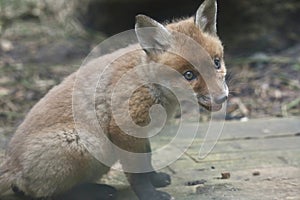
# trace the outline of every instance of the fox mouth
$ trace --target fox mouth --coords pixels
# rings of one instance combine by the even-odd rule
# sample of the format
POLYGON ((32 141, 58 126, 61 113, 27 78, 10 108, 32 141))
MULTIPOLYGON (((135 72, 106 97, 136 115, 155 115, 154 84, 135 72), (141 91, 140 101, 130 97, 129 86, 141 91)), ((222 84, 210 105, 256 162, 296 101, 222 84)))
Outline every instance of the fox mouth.
POLYGON ((205 108, 206 110, 211 111, 213 112, 218 111, 222 109, 222 104, 217 104, 213 102, 211 98, 203 95, 203 96, 198 97, 198 101, 199 105, 205 108))

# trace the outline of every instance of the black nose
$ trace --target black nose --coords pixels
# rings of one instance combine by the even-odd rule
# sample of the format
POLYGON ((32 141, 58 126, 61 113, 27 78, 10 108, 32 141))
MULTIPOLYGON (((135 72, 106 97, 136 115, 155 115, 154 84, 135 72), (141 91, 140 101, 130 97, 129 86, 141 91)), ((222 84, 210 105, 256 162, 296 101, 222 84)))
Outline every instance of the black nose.
POLYGON ((217 104, 221 104, 227 100, 228 96, 226 95, 222 95, 214 98, 214 102, 217 104))

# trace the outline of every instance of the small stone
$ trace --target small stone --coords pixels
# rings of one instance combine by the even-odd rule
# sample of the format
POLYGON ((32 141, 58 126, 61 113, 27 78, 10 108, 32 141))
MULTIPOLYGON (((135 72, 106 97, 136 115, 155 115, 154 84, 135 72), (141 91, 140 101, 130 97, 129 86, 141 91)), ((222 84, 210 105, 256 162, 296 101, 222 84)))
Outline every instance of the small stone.
POLYGON ((281 99, 282 97, 283 96, 281 91, 277 89, 275 90, 274 91, 273 97, 276 99, 281 99))
POLYGON ((249 121, 249 118, 247 117, 243 117, 239 120, 242 122, 246 122, 249 121))
POLYGON ((0 41, 0 45, 1 49, 5 52, 8 52, 12 50, 13 50, 14 47, 11 41, 7 40, 2 40, 0 41))
POLYGON ((255 171, 251 174, 254 176, 259 176, 260 174, 260 172, 259 171, 255 171))
POLYGON ((190 186, 198 185, 203 184, 207 181, 203 179, 200 180, 190 181, 189 181, 185 183, 185 185, 190 186))
POLYGON ((221 175, 221 179, 229 179, 230 177, 230 173, 228 172, 222 172, 221 175))

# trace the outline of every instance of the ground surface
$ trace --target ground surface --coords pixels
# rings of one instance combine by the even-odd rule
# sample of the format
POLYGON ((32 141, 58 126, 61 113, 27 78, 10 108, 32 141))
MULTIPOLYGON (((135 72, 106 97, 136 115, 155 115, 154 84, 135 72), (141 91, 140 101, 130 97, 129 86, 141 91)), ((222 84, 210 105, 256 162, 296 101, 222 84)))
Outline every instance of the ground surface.
MULTIPOLYGON (((247 122, 225 122, 222 134, 212 152, 204 159, 198 158, 198 153, 209 124, 201 124, 199 131, 192 145, 185 153, 182 157, 162 170, 172 175, 172 184, 166 188, 161 189, 172 194, 178 200, 197 200, 201 199, 218 200, 231 200, 235 199, 244 200, 255 200, 259 199, 270 200, 299 200, 300 192, 300 123, 300 118, 269 119, 251 120, 247 122), (230 178, 226 179, 222 179, 221 173, 230 173, 230 178)), ((108 176, 101 181, 113 185, 119 189, 119 196, 118 200, 135 200, 136 198, 130 189, 124 176, 121 172, 115 171, 111 171, 108 176)), ((192 123, 187 125, 187 129, 185 137, 180 139, 175 148, 168 153, 174 154, 188 142, 192 139, 192 130, 197 124, 192 123)), ((172 137, 174 133, 169 133, 152 143, 154 149, 162 145, 172 137)), ((211 124, 212 132, 220 124, 220 122, 215 122, 211 124)), ((162 160, 168 155, 161 155, 155 158, 156 162, 162 160)), ((206 144, 214 143, 213 137, 206 144)), ((8 198, 13 200, 16 198, 8 198)))
MULTIPOLYGON (((212 152, 204 159, 198 159, 198 153, 204 137, 203 132, 201 131, 191 147, 181 158, 162 171, 172 174, 172 185, 164 189, 180 200, 200 200, 198 199, 231 200, 235 199, 244 200, 254 200, 261 199, 268 200, 299 199, 300 193, 300 139, 299 135, 300 131, 300 118, 290 118, 286 119, 275 119, 253 120, 246 122, 226 122, 221 136, 212 152), (223 172, 230 173, 230 179, 220 179, 223 172), (198 182, 197 181, 205 183, 192 185, 198 182)), ((134 200, 133 195, 128 190, 120 176, 117 172, 115 176, 119 178, 120 187, 124 189, 120 195, 120 200, 134 200)), ((201 130, 207 130, 208 125, 201 125, 201 130)), ((189 139, 188 135, 187 137, 182 139, 182 143, 189 139)))

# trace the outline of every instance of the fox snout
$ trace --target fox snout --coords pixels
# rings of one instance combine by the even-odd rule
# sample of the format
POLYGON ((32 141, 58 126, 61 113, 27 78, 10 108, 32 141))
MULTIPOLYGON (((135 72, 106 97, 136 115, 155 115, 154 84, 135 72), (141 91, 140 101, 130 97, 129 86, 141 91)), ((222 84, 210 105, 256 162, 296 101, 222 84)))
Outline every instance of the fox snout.
POLYGON ((227 100, 228 96, 227 94, 224 94, 217 96, 213 98, 214 103, 218 104, 222 104, 223 103, 227 100))
POLYGON ((198 95, 198 97, 197 97, 199 105, 200 105, 206 109, 210 111, 218 111, 222 108, 222 104, 228 99, 228 93, 226 89, 225 91, 219 94, 214 94, 198 95))
POLYGON ((222 91, 218 93, 211 95, 214 103, 217 104, 221 104, 225 102, 228 98, 228 87, 224 79, 222 86, 220 87, 222 87, 222 91))
POLYGON ((219 111, 222 107, 222 103, 223 103, 227 100, 228 96, 224 94, 222 95, 218 95, 220 96, 213 97, 210 95, 202 95, 198 97, 198 101, 199 105, 200 105, 206 109, 210 111, 219 111))

